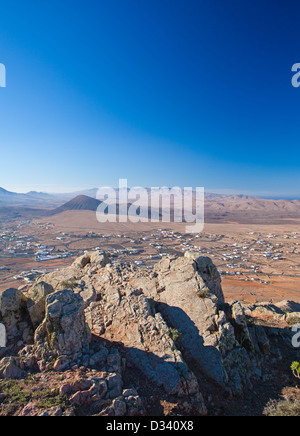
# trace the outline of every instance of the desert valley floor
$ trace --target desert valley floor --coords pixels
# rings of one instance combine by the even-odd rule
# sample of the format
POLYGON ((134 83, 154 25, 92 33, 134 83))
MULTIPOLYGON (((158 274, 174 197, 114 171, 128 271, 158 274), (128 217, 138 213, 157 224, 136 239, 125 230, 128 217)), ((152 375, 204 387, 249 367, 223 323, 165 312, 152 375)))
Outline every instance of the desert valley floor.
POLYGON ((211 257, 221 273, 224 293, 227 301, 237 301, 252 302, 292 300, 300 303, 300 224, 295 220, 289 220, 289 225, 278 220, 278 224, 244 224, 233 222, 207 223, 202 234, 185 234, 185 224, 147 223, 132 224, 110 223, 101 224, 96 220, 95 211, 67 211, 54 216, 38 219, 16 219, 12 221, 5 221, 0 224, 0 291, 13 287, 19 287, 35 279, 39 274, 61 268, 71 264, 74 259, 88 250, 105 250, 113 258, 113 262, 131 262, 144 269, 150 269, 166 254, 183 255, 185 251, 196 251, 201 256, 211 257))

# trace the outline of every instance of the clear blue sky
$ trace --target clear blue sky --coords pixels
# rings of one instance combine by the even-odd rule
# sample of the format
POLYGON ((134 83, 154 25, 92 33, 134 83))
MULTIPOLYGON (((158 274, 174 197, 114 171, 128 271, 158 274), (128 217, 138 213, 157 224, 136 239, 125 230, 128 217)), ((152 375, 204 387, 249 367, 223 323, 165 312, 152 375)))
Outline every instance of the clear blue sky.
POLYGON ((39 190, 53 192, 117 184, 119 178, 128 178, 130 185, 157 186, 202 186, 211 191, 300 196, 300 89, 291 87, 292 65, 300 61, 299 0, 72 0, 56 1, 11 0, 0 5, 0 60, 7 68, 7 88, 0 88, 0 137, 1 165, 0 186, 17 191, 39 190))

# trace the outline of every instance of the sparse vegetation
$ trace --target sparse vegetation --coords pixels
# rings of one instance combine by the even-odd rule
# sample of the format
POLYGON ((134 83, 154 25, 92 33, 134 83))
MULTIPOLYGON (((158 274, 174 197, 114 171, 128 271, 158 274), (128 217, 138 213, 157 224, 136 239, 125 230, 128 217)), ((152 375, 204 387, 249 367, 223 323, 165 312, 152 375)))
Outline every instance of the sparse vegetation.
POLYGON ((274 401, 270 401, 264 411, 264 415, 272 417, 279 417, 296 416, 300 416, 300 401, 288 401, 286 400, 278 401, 272 400, 274 401))
POLYGON ((170 328, 169 330, 171 339, 172 339, 174 343, 179 342, 177 341, 181 341, 182 337, 182 334, 179 332, 180 331, 174 328, 170 328))
MULTIPOLYGON (((264 410, 264 415, 269 416, 300 416, 300 390, 297 388, 284 388, 282 395, 282 399, 278 401, 272 400, 269 402, 264 410)), ((292 369, 293 374, 296 378, 300 379, 300 362, 294 361, 291 366, 291 371, 292 369)))
POLYGON ((0 407, 1 415, 12 416, 25 407, 28 403, 33 402, 36 408, 46 410, 58 406, 65 410, 70 407, 66 396, 60 394, 58 389, 47 389, 40 388, 36 391, 36 382, 34 378, 29 377, 25 380, 15 380, 7 379, 0 382, 0 392, 5 396, 0 407))
POLYGON ((23 388, 19 382, 11 379, 7 379, 0 382, 0 389, 1 393, 5 396, 5 398, 2 404, 4 405, 5 409, 5 415, 12 415, 19 409, 26 406, 30 399, 31 395, 30 390, 23 388))
POLYGON ((282 399, 278 401, 273 400, 268 403, 264 411, 264 415, 269 416, 300 416, 300 390, 297 388, 285 388, 282 393, 282 399))
POLYGON ((67 280, 61 283, 61 287, 65 288, 63 289, 68 289, 73 290, 77 287, 77 283, 75 279, 69 279, 71 280, 67 280))
POLYGON ((66 408, 69 406, 66 397, 60 394, 58 390, 52 390, 48 389, 42 392, 37 392, 33 394, 32 398, 35 400, 37 399, 36 404, 35 402, 36 407, 40 408, 41 409, 51 409, 49 408, 60 406, 58 407, 66 408))

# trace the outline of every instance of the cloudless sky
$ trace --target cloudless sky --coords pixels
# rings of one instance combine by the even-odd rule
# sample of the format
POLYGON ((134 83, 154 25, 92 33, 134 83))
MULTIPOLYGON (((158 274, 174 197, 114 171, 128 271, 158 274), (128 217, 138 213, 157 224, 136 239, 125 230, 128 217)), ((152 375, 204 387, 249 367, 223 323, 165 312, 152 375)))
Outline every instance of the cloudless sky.
POLYGON ((300 60, 300 37, 299 26, 300 4, 297 0, 64 0, 57 1, 11 0, 0 5, 0 63, 5 64, 7 72, 7 88, 0 88, 0 187, 21 192, 32 190, 60 192, 107 185, 117 186, 119 178, 127 178, 130 186, 201 186, 216 192, 300 197, 300 90, 292 87, 292 65, 300 60))

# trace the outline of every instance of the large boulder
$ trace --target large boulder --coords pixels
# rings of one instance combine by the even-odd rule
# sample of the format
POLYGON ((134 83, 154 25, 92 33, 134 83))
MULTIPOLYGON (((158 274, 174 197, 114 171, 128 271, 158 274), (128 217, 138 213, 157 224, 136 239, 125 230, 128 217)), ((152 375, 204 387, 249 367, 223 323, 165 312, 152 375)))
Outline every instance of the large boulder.
POLYGON ((184 257, 193 259, 196 263, 197 267, 197 271, 198 273, 205 283, 210 293, 211 293, 217 297, 219 303, 225 303, 224 295, 222 290, 221 281, 221 277, 219 273, 217 268, 209 257, 200 257, 196 254, 190 252, 186 252, 184 257))
POLYGON ((157 301, 159 310, 171 326, 179 331, 182 336, 182 342, 186 358, 194 362, 195 366, 219 383, 224 385, 224 371, 222 365, 222 356, 217 346, 218 342, 215 333, 217 329, 215 321, 218 314, 218 305, 224 301, 223 294, 220 289, 219 277, 207 259, 198 261, 191 255, 183 258, 167 257, 157 264, 155 269, 158 291, 157 301), (201 270, 206 282, 202 277, 199 271, 198 263, 202 265, 201 270), (213 276, 209 276, 209 270, 213 271, 213 276))
POLYGON ((87 266, 99 268, 106 266, 109 262, 109 260, 105 253, 102 254, 97 251, 93 252, 91 252, 87 253, 80 257, 75 260, 72 266, 76 268, 85 269, 87 266))
POLYGON ((110 341, 122 342, 126 349, 126 356, 131 365, 139 369, 147 379, 155 385, 161 387, 170 394, 184 397, 188 396, 202 404, 200 410, 205 414, 205 408, 196 377, 188 367, 175 343, 176 339, 176 333, 171 331, 160 313, 156 312, 153 302, 141 293, 136 291, 129 286, 121 295, 117 288, 110 286, 102 299, 102 313, 104 317, 104 325, 105 333, 101 336, 110 341))
POLYGON ((23 377, 25 373, 24 372, 20 367, 20 363, 18 358, 8 357, 4 358, 0 361, 0 378, 19 379, 23 377))
POLYGON ((85 316, 84 312, 85 306, 84 302, 80 295, 76 294, 71 290, 65 290, 56 292, 48 296, 46 300, 46 313, 44 321, 38 328, 35 333, 35 344, 37 348, 46 347, 59 356, 66 356, 73 360, 83 353, 89 351, 90 335, 89 328, 85 320, 85 316))
POLYGON ((45 305, 47 296, 55 292, 52 286, 42 281, 35 285, 28 291, 27 296, 27 309, 29 313, 32 323, 35 329, 41 324, 45 317, 45 305))
POLYGON ((233 304, 231 308, 232 312, 232 316, 235 327, 235 331, 238 342, 245 348, 249 350, 253 349, 253 345, 251 339, 247 321, 244 308, 240 302, 237 302, 233 304))
MULTIPOLYGON (((244 346, 243 335, 236 336, 235 322, 230 314, 225 314, 224 296, 221 285, 221 279, 216 267, 208 257, 199 257, 194 253, 187 252, 184 257, 166 256, 155 266, 153 274, 141 274, 137 272, 134 278, 130 278, 131 285, 141 290, 149 297, 154 298, 157 310, 161 313, 164 319, 170 327, 178 331, 181 337, 181 349, 184 359, 199 377, 204 373, 215 382, 224 387, 228 386, 235 391, 241 391, 244 386, 249 386, 249 378, 251 374, 251 360, 244 346)), ((245 324, 244 333, 248 330, 245 324)))
MULTIPOLYGON (((226 315, 224 311, 224 296, 222 291, 220 275, 212 262, 209 258, 198 257, 193 253, 187 253, 184 257, 166 256, 157 264, 152 272, 145 272, 128 265, 109 265, 99 271, 95 278, 95 287, 100 297, 96 308, 88 308, 91 325, 97 325, 92 316, 97 310, 101 315, 98 331, 105 329, 105 338, 109 331, 111 335, 106 338, 115 340, 116 331, 118 340, 124 342, 125 337, 129 345, 132 340, 131 331, 134 327, 130 318, 127 320, 123 314, 123 321, 118 321, 118 314, 124 312, 123 305, 140 295, 146 297, 149 301, 153 300, 153 306, 156 314, 155 319, 160 316, 166 326, 180 338, 180 347, 181 357, 187 367, 192 367, 194 372, 201 377, 203 373, 222 386, 228 385, 234 390, 240 391, 242 387, 249 384, 249 378, 251 362, 246 350, 236 336, 231 317, 226 315), (233 361, 233 368, 230 368, 228 363, 233 361), (128 301, 128 295, 132 293, 128 301)), ((133 348, 135 352, 135 361, 139 361, 139 354, 140 345, 133 348)))
POLYGON ((24 306, 24 302, 23 295, 21 291, 13 288, 9 288, 0 295, 0 310, 2 317, 3 322, 6 328, 7 338, 12 339, 20 335, 19 323, 22 322, 24 306))

